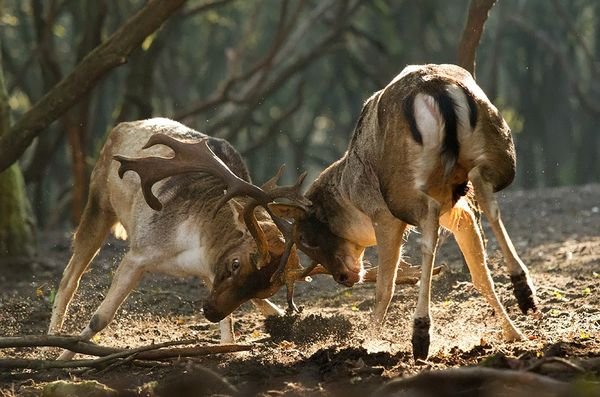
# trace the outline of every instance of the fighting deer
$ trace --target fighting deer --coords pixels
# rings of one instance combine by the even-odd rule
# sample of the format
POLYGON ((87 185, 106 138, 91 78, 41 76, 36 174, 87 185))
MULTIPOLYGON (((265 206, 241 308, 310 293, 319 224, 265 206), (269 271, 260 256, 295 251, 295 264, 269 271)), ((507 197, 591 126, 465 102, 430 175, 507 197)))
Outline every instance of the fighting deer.
POLYGON ((465 259, 475 287, 482 293, 502 321, 503 337, 508 341, 523 339, 523 335, 514 325, 497 297, 487 265, 481 235, 469 200, 465 195, 472 185, 475 199, 488 220, 505 259, 521 312, 535 311, 534 290, 527 269, 518 256, 502 222, 499 207, 493 194, 511 184, 515 174, 515 151, 509 127, 498 111, 467 71, 455 65, 421 65, 407 67, 384 88, 371 96, 364 105, 349 146, 343 157, 324 170, 304 195, 311 201, 311 206, 275 205, 271 209, 279 216, 294 220, 294 234, 298 247, 332 274, 337 282, 350 286, 360 280, 365 247, 378 245, 378 269, 373 322, 381 327, 394 292, 395 280, 406 225, 418 226, 422 233, 422 259, 419 291, 413 319, 412 345, 414 358, 427 358, 429 348, 431 278, 440 225, 452 232, 465 259))
MULTIPOLYGON (((294 245, 291 223, 273 214, 268 206, 282 199, 297 208, 304 208, 310 203, 299 192, 304 175, 292 186, 277 186, 282 169, 261 187, 251 184, 248 171, 241 157, 227 141, 207 136, 174 121, 162 118, 145 120, 118 124, 109 134, 92 174, 88 201, 73 241, 73 253, 64 272, 55 298, 49 329, 51 334, 61 331, 65 315, 83 274, 112 228, 128 235, 130 246, 117 268, 108 292, 80 336, 84 339, 90 339, 109 324, 120 306, 145 273, 156 272, 180 276, 198 276, 212 289, 203 309, 205 317, 211 322, 220 322, 221 343, 229 343, 234 340, 231 313, 245 301, 251 300, 265 316, 282 314, 281 310, 266 299, 286 284, 289 309, 298 310, 293 301, 293 283, 315 274, 326 274, 327 270, 321 267, 302 269, 294 245), (152 191, 154 184, 158 197, 152 191)), ((403 261, 397 279, 397 283, 415 283, 420 272, 403 261)), ((365 281, 375 282, 378 269, 373 268, 365 273, 365 281)), ((58 358, 69 359, 74 353, 66 351, 58 358)))
MULTIPOLYGON (((80 336, 87 340, 107 326, 124 300, 146 272, 159 272, 179 276, 198 276, 212 289, 204 307, 204 316, 211 321, 220 321, 221 342, 228 343, 234 340, 230 313, 249 299, 266 315, 280 315, 282 310, 264 298, 271 296, 287 281, 280 277, 272 277, 283 261, 291 270, 299 266, 296 249, 286 248, 284 237, 273 218, 261 206, 278 199, 285 199, 301 207, 307 203, 299 192, 303 176, 292 186, 277 186, 281 171, 261 188, 250 184, 250 176, 240 156, 228 142, 207 136, 168 119, 157 119, 118 124, 110 133, 92 173, 88 201, 73 241, 73 253, 64 272, 54 301, 49 333, 58 333, 62 327, 66 311, 78 287, 81 277, 113 226, 121 224, 130 239, 129 249, 118 266, 107 294, 80 336), (127 157, 154 155, 168 156, 173 154, 173 158, 151 157, 132 159, 127 157), (154 184, 158 197, 151 191, 154 184), (226 188, 229 195, 222 195, 226 188)), ((60 359, 70 359, 74 354, 65 350, 60 359)))

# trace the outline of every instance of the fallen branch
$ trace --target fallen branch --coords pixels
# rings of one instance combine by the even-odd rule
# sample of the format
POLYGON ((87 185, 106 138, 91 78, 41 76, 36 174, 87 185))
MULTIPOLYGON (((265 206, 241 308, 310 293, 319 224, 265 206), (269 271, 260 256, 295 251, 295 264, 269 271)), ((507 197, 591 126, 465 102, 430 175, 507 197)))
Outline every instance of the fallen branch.
POLYGON ((173 341, 130 349, 123 349, 100 346, 90 342, 83 341, 77 337, 59 336, 25 336, 21 337, 6 337, 0 338, 0 348, 35 347, 61 347, 79 353, 98 356, 101 358, 81 360, 52 360, 30 359, 0 359, 0 368, 25 369, 72 368, 86 367, 99 368, 107 366, 124 359, 128 361, 135 360, 163 360, 176 358, 245 351, 252 349, 252 345, 223 345, 201 346, 169 348, 168 347, 178 345, 186 345, 196 343, 196 340, 178 341, 173 341))
MULTIPOLYGON (((123 351, 123 349, 101 346, 89 341, 82 340, 79 336, 40 335, 25 335, 27 336, 4 337, 0 337, 0 349, 5 348, 40 347, 56 347, 66 349, 78 353, 95 356, 105 356, 123 351)), ((181 341, 176 344, 194 343, 192 341, 181 341)))

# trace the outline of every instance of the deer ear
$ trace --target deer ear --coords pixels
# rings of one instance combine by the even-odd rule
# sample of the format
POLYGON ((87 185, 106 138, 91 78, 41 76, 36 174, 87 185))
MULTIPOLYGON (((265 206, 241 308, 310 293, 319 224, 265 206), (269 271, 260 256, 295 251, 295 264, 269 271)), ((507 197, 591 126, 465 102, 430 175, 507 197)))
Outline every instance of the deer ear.
POLYGON ((300 206, 290 204, 274 203, 269 203, 268 206, 272 213, 277 216, 282 218, 291 219, 298 221, 306 218, 308 214, 306 210, 300 206))
POLYGON ((244 233, 248 233, 248 229, 246 226, 244 219, 244 206, 239 202, 234 199, 229 199, 228 203, 233 212, 235 224, 236 224, 236 228, 244 233))

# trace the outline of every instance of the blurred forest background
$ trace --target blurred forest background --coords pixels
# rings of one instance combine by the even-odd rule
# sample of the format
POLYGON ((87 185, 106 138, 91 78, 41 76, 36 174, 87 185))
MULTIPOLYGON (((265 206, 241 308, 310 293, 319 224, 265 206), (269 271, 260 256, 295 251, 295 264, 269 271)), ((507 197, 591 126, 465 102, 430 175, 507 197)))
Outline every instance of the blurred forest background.
MULTIPOLYGON (((10 182, 0 182, 0 216, 5 222, 19 211, 26 213, 29 231, 75 226, 85 203, 89 175, 108 131, 118 122, 158 116, 169 117, 208 134, 228 139, 244 155, 255 181, 261 182, 272 175, 280 163, 288 164, 286 176, 290 180, 303 170, 309 170, 309 180, 344 153, 364 99, 385 85, 409 63, 456 63, 457 48, 470 4, 468 0, 207 0, 165 0, 173 9, 163 26, 146 37, 141 23, 138 27, 144 38, 129 54, 105 62, 127 63, 106 72, 102 79, 85 69, 71 88, 75 90, 89 84, 90 92, 76 100, 74 106, 25 144, 0 147, 1 157, 19 156, 19 162, 3 173, 15 172, 10 182), (21 190, 27 195, 8 200, 9 195, 18 195, 21 190), (19 203, 19 208, 6 207, 9 201, 19 203)), ((600 0, 499 0, 490 11, 477 55, 476 77, 479 83, 512 126, 518 153, 518 175, 511 189, 599 182, 600 176, 600 0)), ((119 29, 150 1, 140 0, 3 0, 0 33, 3 80, 8 108, 1 108, 2 133, 34 130, 48 120, 39 115, 33 128, 21 121, 28 111, 79 64, 85 64, 87 55, 119 29)), ((54 106, 61 106, 61 96, 45 99, 54 106)), ((0 241, 18 238, 13 228, 0 241)), ((8 252, 7 246, 0 248, 0 257, 8 252)))

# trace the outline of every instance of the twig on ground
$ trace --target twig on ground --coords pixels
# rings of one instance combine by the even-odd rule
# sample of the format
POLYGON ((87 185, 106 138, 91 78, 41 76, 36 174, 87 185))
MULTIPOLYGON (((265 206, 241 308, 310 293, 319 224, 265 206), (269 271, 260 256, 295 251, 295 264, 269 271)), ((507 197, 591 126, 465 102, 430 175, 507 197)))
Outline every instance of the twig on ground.
POLYGON ((102 357, 94 359, 65 361, 59 360, 21 359, 0 359, 0 368, 19 368, 36 369, 59 368, 78 368, 82 367, 101 368, 120 362, 134 360, 162 360, 180 357, 189 357, 202 355, 237 352, 250 350, 252 345, 221 345, 167 348, 171 346, 196 344, 197 340, 173 341, 130 349, 122 349, 105 347, 82 341, 78 337, 56 336, 24 336, 22 337, 8 337, 0 338, 0 348, 29 347, 36 347, 49 346, 65 348, 83 354, 100 356, 102 357))

